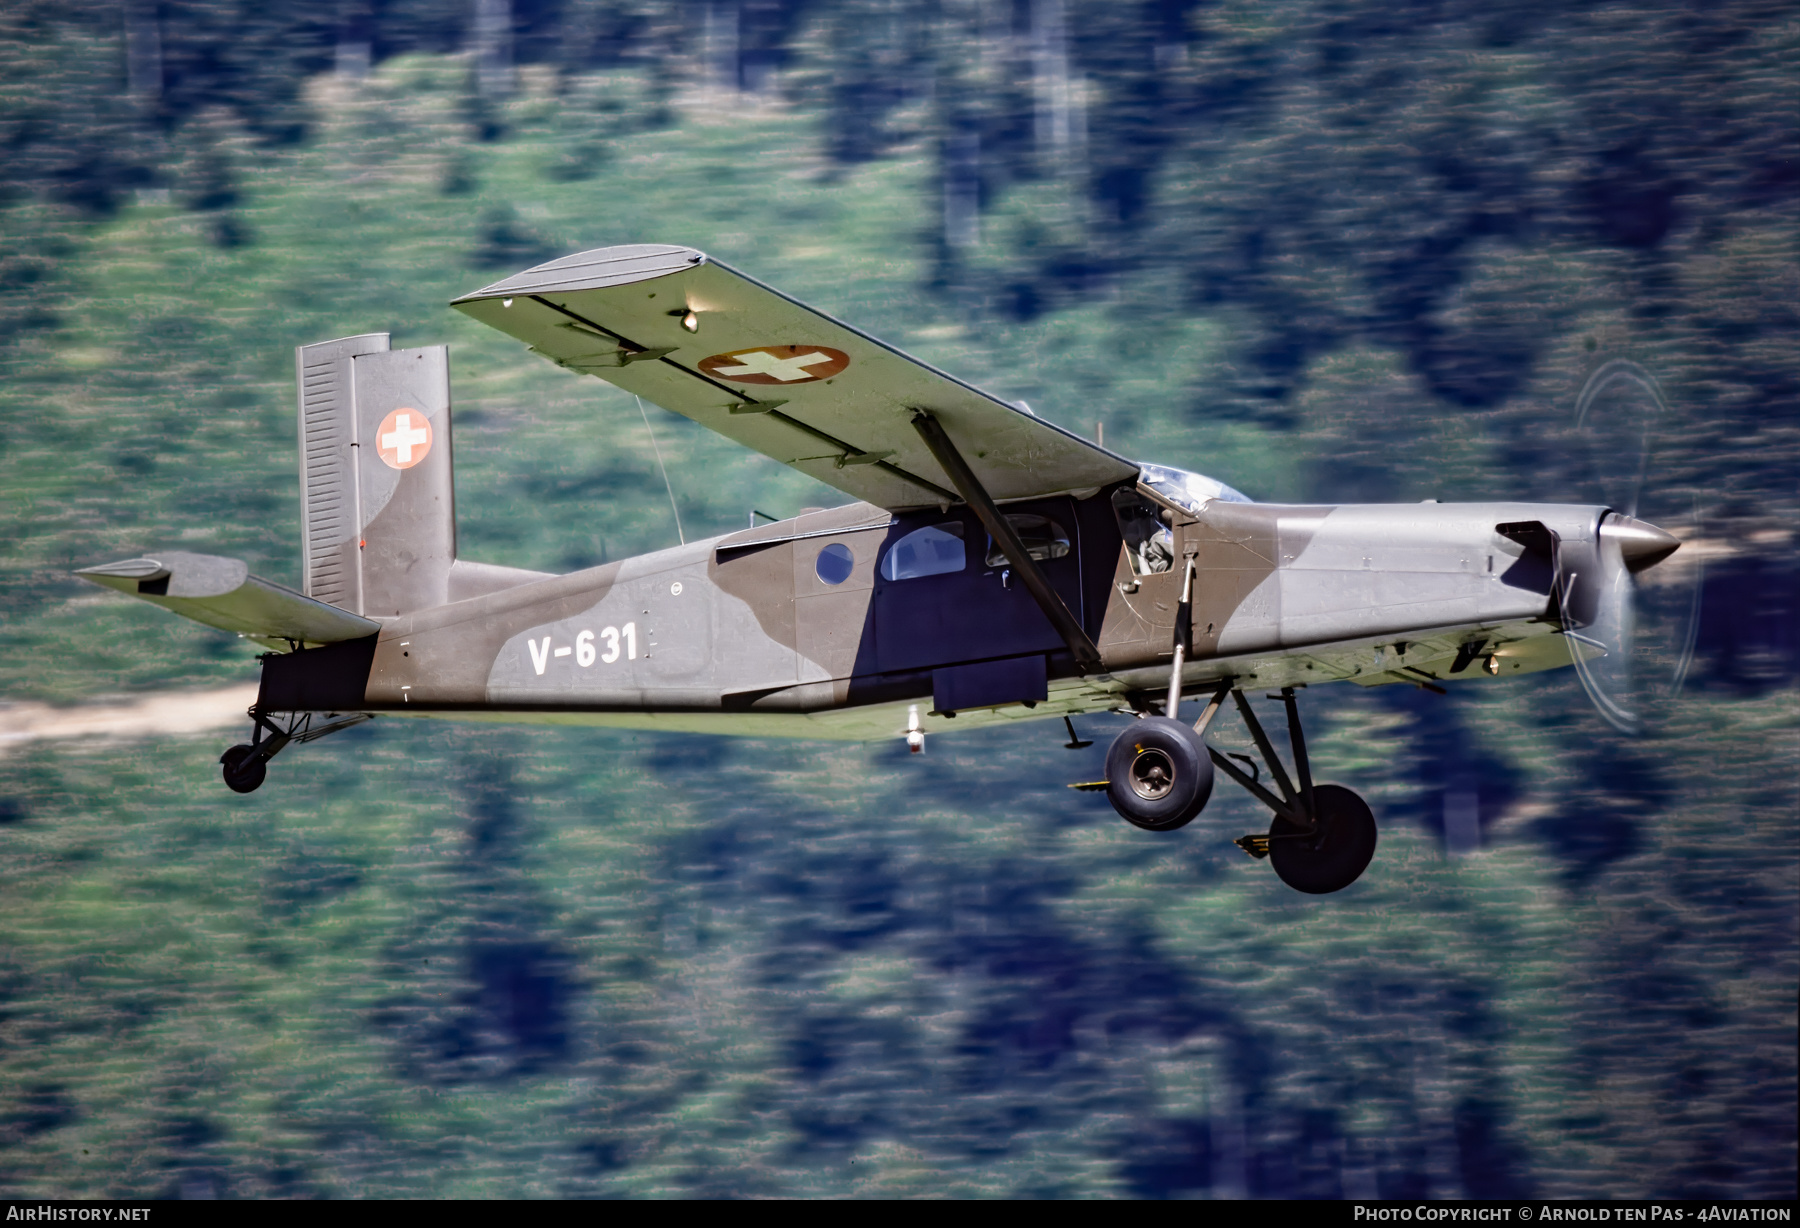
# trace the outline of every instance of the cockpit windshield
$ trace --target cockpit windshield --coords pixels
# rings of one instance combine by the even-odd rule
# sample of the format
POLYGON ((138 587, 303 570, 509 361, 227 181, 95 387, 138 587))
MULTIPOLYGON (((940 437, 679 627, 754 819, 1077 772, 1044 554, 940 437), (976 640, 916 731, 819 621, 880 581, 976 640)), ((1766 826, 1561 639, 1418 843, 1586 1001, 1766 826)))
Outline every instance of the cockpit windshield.
POLYGON ((1218 481, 1200 474, 1160 465, 1140 464, 1140 477, 1142 482, 1167 499, 1191 511, 1198 512, 1203 504, 1212 500, 1236 503, 1252 503, 1251 499, 1240 492, 1218 481))

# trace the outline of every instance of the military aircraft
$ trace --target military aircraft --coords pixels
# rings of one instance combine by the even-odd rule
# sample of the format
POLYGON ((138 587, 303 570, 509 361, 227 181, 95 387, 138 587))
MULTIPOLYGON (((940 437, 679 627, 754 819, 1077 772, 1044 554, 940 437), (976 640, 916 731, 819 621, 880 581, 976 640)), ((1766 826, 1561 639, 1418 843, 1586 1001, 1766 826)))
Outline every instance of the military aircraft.
POLYGON ((222 755, 224 783, 240 793, 257 789, 277 752, 382 714, 857 740, 903 738, 915 752, 935 733, 1021 720, 1063 718, 1076 747, 1075 714, 1116 711, 1135 718, 1110 745, 1104 779, 1074 786, 1104 792, 1126 821, 1153 832, 1183 827, 1208 803, 1216 767, 1271 809, 1271 827, 1236 842, 1294 888, 1317 895, 1345 888, 1369 865, 1378 837, 1370 807, 1347 787, 1312 780, 1295 691, 1332 681, 1429 687, 1576 665, 1598 702, 1631 716, 1604 669, 1629 654, 1632 576, 1676 550, 1676 537, 1605 505, 1499 503, 1309 506, 1257 503, 1209 476, 1126 458, 941 371, 688 247, 637 244, 587 251, 543 264, 454 300, 453 306, 571 372, 599 377, 812 476, 857 501, 560 576, 457 557, 447 346, 392 350, 384 333, 306 344, 297 350, 303 578, 299 592, 254 576, 238 560, 170 550, 79 571, 87 579, 266 645, 251 738, 222 755), (1268 768, 1207 746, 1205 732, 1230 697, 1268 768), (1271 690, 1285 704, 1291 775, 1252 708, 1250 692, 1271 690), (1179 710, 1189 695, 1204 705, 1192 723, 1179 710))

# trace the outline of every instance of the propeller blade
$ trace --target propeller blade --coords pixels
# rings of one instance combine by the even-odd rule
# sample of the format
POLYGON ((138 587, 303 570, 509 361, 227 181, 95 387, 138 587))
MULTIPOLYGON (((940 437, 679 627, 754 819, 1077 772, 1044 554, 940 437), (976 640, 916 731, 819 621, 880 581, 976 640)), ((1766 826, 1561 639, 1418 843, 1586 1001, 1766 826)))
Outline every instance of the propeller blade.
MULTIPOLYGON (((1689 595, 1685 615, 1679 624, 1680 629, 1677 641, 1676 658, 1667 692, 1670 701, 1678 698, 1691 667, 1697 646, 1705 578, 1704 560, 1703 555, 1694 565, 1688 591, 1689 595)), ((1700 518, 1697 508, 1694 518, 1697 526, 1700 518)))
POLYGON ((1596 470, 1602 501, 1632 517, 1637 517, 1649 467, 1654 423, 1667 415, 1668 406, 1656 379, 1638 363, 1624 359, 1612 359, 1591 372, 1577 399, 1574 430, 1592 443, 1604 441, 1604 446, 1595 450, 1590 458, 1596 470))
MULTIPOLYGON (((1700 495, 1676 493, 1665 496, 1673 519, 1658 518, 1661 523, 1673 525, 1686 548, 1666 566, 1647 576, 1637 567, 1632 568, 1638 584, 1640 688, 1662 702, 1678 699, 1693 663, 1698 641, 1706 574, 1706 556, 1710 545, 1700 495), (1688 506, 1677 513, 1674 504, 1684 501, 1688 506)), ((1669 556, 1659 555, 1657 562, 1669 556)))
MULTIPOLYGON (((1633 685, 1632 660, 1636 637, 1635 588, 1632 563, 1650 550, 1661 549, 1664 558, 1680 543, 1653 527, 1625 517, 1609 516, 1601 529, 1597 552, 1599 564, 1592 621, 1573 637, 1580 642, 1574 656, 1577 673, 1584 688, 1605 720, 1624 733, 1637 733, 1642 726, 1633 685), (1661 542, 1645 543, 1651 533, 1674 543, 1664 548, 1661 542), (1608 532, 1617 520, 1620 531, 1608 532), (1581 646, 1599 650, 1588 654, 1581 646)), ((1640 561, 1637 571, 1652 564, 1640 561)))
POLYGON ((1605 720, 1624 733, 1636 733, 1666 710, 1687 678, 1697 643, 1703 573, 1699 558, 1687 556, 1653 574, 1645 574, 1670 558, 1684 542, 1700 537, 1701 493, 1670 489, 1665 473, 1651 474, 1657 459, 1666 467, 1677 454, 1657 449, 1657 434, 1671 413, 1659 381, 1636 362, 1615 357, 1591 372, 1576 402, 1572 443, 1585 495, 1614 509, 1603 518, 1590 554, 1584 543, 1567 555, 1567 575, 1559 565, 1562 609, 1581 684, 1605 720), (1658 526, 1676 526, 1679 537, 1658 526), (1691 522, 1684 505, 1692 503, 1691 522))

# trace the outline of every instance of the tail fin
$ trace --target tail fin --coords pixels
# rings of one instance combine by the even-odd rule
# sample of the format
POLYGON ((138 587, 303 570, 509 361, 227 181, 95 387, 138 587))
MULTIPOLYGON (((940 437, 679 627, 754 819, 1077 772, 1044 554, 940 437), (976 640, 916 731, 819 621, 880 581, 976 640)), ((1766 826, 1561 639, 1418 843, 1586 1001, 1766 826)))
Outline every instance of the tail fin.
POLYGON ((303 527, 303 592, 308 596, 366 616, 391 616, 442 604, 448 599, 456 546, 447 345, 391 351, 388 334, 367 334, 297 348, 303 527))

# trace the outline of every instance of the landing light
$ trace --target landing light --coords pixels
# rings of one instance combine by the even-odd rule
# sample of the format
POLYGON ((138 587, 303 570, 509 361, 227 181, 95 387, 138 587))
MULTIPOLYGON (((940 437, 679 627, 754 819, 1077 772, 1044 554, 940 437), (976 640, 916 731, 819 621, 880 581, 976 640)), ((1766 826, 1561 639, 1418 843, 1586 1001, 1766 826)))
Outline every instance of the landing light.
POLYGON ((681 319, 681 324, 683 328, 691 333, 696 333, 698 328, 698 321, 696 313, 690 308, 681 319))

